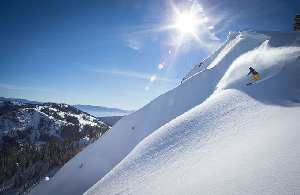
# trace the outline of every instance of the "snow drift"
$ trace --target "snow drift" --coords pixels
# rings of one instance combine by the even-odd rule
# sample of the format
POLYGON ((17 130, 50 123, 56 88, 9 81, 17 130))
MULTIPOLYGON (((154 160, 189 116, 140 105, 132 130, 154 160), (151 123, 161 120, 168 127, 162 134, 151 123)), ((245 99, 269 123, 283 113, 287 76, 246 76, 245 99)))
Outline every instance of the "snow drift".
POLYGON ((300 194, 300 167, 299 163, 300 153, 298 149, 300 145, 299 99, 300 83, 300 61, 296 60, 300 53, 300 32, 232 32, 225 43, 216 51, 203 61, 203 65, 195 68, 188 73, 183 83, 172 90, 160 96, 141 109, 121 119, 117 124, 95 143, 90 146, 71 160, 50 180, 42 183, 32 190, 32 194, 82 194, 87 190, 86 194, 243 194, 300 194), (252 77, 246 77, 250 65, 259 72, 261 80, 254 84, 249 86, 244 85, 252 81, 252 77), (83 168, 78 168, 79 164, 83 164, 83 168))
POLYGON ((205 102, 177 118, 159 129, 145 139, 118 165, 87 192, 84 194, 295 194, 299 194, 300 176, 299 162, 300 154, 299 150, 300 144, 299 140, 300 135, 298 119, 300 108, 284 108, 276 106, 266 106, 254 100, 245 94, 235 90, 226 90, 214 95, 205 102))

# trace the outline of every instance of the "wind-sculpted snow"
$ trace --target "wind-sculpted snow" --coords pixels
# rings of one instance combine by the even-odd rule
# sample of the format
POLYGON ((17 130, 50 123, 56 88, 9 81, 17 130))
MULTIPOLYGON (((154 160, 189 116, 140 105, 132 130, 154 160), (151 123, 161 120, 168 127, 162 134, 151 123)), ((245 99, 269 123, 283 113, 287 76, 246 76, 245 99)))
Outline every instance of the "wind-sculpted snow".
POLYGON ((225 90, 216 93, 203 103, 187 112, 159 129, 145 139, 117 166, 88 191, 84 195, 95 194, 298 194, 300 182, 300 166, 298 162, 300 157, 299 142, 300 135, 298 117, 300 107, 294 107, 289 109, 275 106, 267 106, 253 99, 244 93, 236 90, 225 90))
POLYGON ((188 73, 184 82, 172 90, 160 96, 141 109, 123 118, 95 143, 90 146, 70 161, 50 180, 42 183, 33 190, 31 194, 81 194, 90 188, 87 194, 246 194, 254 190, 254 194, 298 194, 300 166, 296 162, 300 161, 299 144, 299 130, 300 125, 298 121, 299 105, 299 67, 300 61, 296 60, 299 54, 299 32, 233 32, 228 36, 228 40, 215 52, 205 59, 201 67, 196 67, 188 73), (250 86, 244 85, 253 79, 247 76, 249 66, 254 67, 259 73, 262 80, 250 86), (289 105, 289 107, 281 107, 277 105, 289 105), (79 164, 83 164, 82 168, 78 168, 79 164), (281 38, 287 39, 285 43, 281 38))

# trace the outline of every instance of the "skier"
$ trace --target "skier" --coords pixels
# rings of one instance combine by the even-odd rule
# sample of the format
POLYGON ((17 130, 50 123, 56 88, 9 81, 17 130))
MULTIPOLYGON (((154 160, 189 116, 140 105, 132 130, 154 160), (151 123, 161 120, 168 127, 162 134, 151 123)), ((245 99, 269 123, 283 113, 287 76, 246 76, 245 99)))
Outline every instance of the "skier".
POLYGON ((254 71, 256 70, 251 67, 248 69, 250 70, 248 74, 247 75, 248 77, 250 73, 251 74, 252 72, 253 76, 252 78, 255 80, 261 79, 257 76, 259 75, 258 72, 254 71))

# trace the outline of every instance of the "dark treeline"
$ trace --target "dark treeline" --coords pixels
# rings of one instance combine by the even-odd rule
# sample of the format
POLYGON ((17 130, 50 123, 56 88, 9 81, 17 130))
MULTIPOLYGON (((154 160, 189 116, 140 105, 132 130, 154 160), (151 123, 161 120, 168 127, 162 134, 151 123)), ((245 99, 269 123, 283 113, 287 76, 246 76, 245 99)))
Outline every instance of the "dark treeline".
POLYGON ((293 30, 296 31, 300 31, 300 14, 296 14, 294 18, 294 24, 293 22, 294 28, 293 30))

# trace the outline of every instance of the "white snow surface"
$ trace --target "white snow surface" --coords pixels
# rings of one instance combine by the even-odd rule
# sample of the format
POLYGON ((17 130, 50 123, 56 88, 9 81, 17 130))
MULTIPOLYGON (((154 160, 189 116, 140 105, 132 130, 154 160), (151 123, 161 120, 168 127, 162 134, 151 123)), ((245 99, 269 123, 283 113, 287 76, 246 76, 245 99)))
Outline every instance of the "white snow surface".
POLYGON ((85 149, 71 160, 48 181, 44 181, 32 190, 31 194, 173 194, 300 194, 300 123, 299 119, 300 107, 300 60, 296 60, 300 53, 300 32, 231 32, 226 42, 216 51, 204 60, 202 67, 196 67, 187 74, 185 81, 172 90, 160 96, 141 109, 123 118, 96 142, 85 149), (261 80, 249 86, 244 85, 252 81, 252 77, 246 77, 250 65, 259 72, 261 80))

